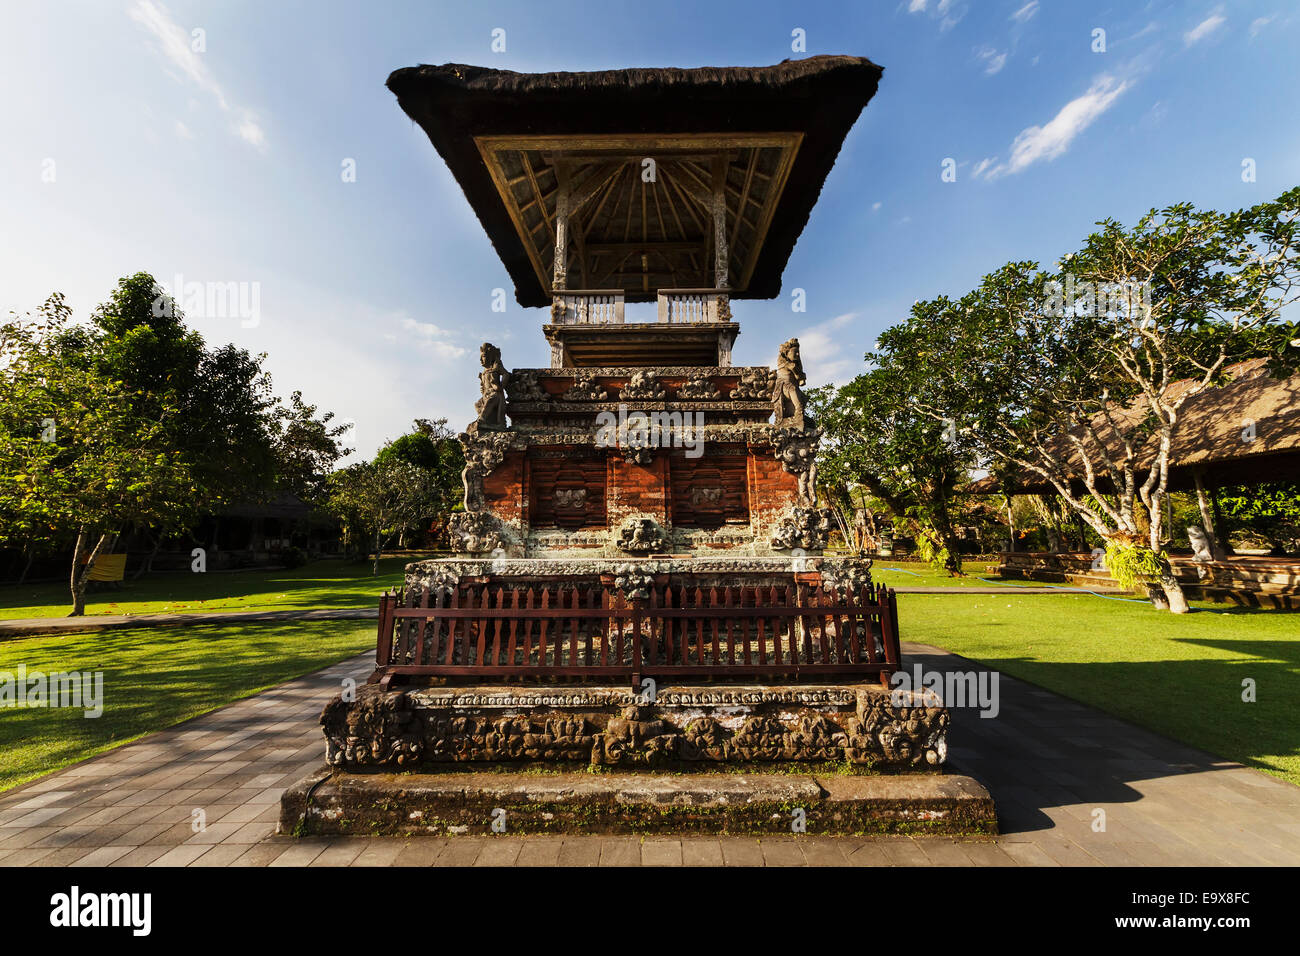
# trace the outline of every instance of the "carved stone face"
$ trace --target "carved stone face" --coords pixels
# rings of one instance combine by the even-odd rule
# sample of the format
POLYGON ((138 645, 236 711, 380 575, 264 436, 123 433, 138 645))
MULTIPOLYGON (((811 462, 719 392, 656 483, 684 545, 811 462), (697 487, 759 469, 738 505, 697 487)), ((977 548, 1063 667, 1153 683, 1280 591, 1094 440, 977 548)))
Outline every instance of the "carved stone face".
POLYGON ((480 357, 481 363, 484 368, 490 368, 500 360, 500 353, 499 349, 490 343, 485 343, 481 346, 480 353, 480 357))

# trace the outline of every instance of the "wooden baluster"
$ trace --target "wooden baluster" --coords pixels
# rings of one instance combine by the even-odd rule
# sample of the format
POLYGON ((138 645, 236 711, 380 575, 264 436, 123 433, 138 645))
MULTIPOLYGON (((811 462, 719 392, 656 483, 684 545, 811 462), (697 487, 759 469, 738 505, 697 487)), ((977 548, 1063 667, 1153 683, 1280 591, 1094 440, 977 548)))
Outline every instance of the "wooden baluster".
POLYGON ((648 664, 652 666, 657 665, 659 658, 660 636, 660 629, 663 623, 663 619, 652 612, 661 606, 658 588, 652 584, 649 589, 649 607, 651 611, 649 618, 649 639, 647 647, 648 655, 648 664))
MULTIPOLYGON (((615 629, 615 650, 617 663, 621 667, 624 662, 626 619, 616 614, 613 618, 615 629)), ((627 608, 621 591, 616 591, 614 597, 614 607, 616 612, 621 612, 627 608)))
MULTIPOLYGON (((802 659, 804 663, 813 663, 813 654, 811 640, 811 614, 802 614, 797 618, 802 632, 802 659)), ((808 586, 804 583, 798 583, 796 590, 798 606, 801 611, 809 611, 811 607, 811 597, 808 586)), ((800 662, 800 656, 796 655, 796 665, 800 662)))
POLYGON ((533 614, 535 590, 534 586, 528 585, 525 591, 525 612, 523 620, 524 636, 522 652, 522 666, 526 669, 531 666, 532 637, 534 618, 533 614))
POLYGON ((600 592, 601 607, 605 614, 598 624, 600 635, 600 666, 605 667, 609 666, 608 658, 610 617, 609 612, 610 607, 609 592, 602 587, 600 592))
POLYGON ((828 606, 828 596, 825 587, 819 589, 817 604, 822 610, 818 617, 820 627, 819 640, 820 653, 821 657, 819 663, 825 664, 830 662, 829 627, 829 619, 824 609, 828 606))
MULTIPOLYGON (((412 663, 416 665, 422 665, 424 660, 425 636, 429 618, 425 617, 415 618, 416 633, 415 654, 412 663)), ((420 609, 424 610, 428 609, 431 589, 426 587, 420 594, 418 605, 420 609)))
MULTIPOLYGON (((570 638, 569 667, 577 667, 579 662, 579 635, 580 619, 575 615, 570 618, 571 625, 570 638)), ((578 609, 579 599, 578 589, 575 585, 571 592, 569 607, 570 611, 578 609)))
POLYGON ((541 609, 542 613, 539 620, 538 663, 539 667, 547 666, 547 633, 550 622, 550 615, 547 613, 550 609, 549 597, 550 593, 549 587, 543 586, 541 601, 541 609))
MULTIPOLYGON (((456 633, 458 622, 454 617, 449 619, 445 641, 444 656, 444 664, 450 666, 454 664, 456 633)), ((453 585, 448 593, 447 608, 454 609, 459 608, 459 589, 458 585, 453 585)))
MULTIPOLYGON (((689 649, 690 639, 688 621, 684 616, 678 619, 678 625, 680 648, 680 664, 689 666, 689 649)), ((678 587, 678 607, 684 610, 687 606, 687 593, 684 583, 678 587)))
POLYGON ((391 652, 392 638, 391 631, 386 630, 391 621, 391 594, 386 590, 380 595, 379 615, 377 631, 376 652, 376 667, 385 667, 391 663, 391 652))
MULTIPOLYGON (((706 662, 706 656, 703 618, 697 616, 696 621, 696 663, 703 666, 706 662)), ((702 589, 697 586, 695 590, 694 604, 697 609, 704 606, 702 589)))
MULTIPOLYGON (((715 665, 719 664, 721 660, 719 629, 720 622, 717 616, 710 617, 712 642, 712 658, 711 663, 715 665)), ((716 587, 711 587, 709 607, 716 608, 719 604, 718 593, 716 587)))
MULTIPOLYGON (((785 619, 777 617, 774 613, 770 620, 772 628, 772 663, 786 663, 781 655, 781 624, 785 623, 785 619)), ((776 588, 769 584, 767 590, 767 606, 774 610, 776 606, 776 588)))
MULTIPOLYGON (((728 665, 735 665, 735 637, 734 632, 735 618, 731 614, 726 618, 728 657, 728 665)), ((725 586, 724 591, 727 609, 731 609, 735 607, 732 597, 732 588, 729 586, 725 586)))
MULTIPOLYGON (((597 622, 595 618, 585 618, 585 665, 589 667, 593 664, 595 630, 597 629, 597 622)), ((587 587, 585 605, 589 609, 594 609, 599 605, 594 587, 587 587)))
POLYGON ((870 592, 870 585, 866 585, 861 588, 859 596, 859 604, 861 615, 863 637, 866 647, 862 648, 858 639, 856 625, 854 631, 854 663, 861 663, 864 649, 866 660, 871 663, 875 663, 877 659, 873 629, 873 623, 872 604, 870 592))
MULTIPOLYGON (((742 629, 743 647, 743 661, 746 667, 752 666, 751 647, 751 623, 755 621, 753 617, 747 616, 742 613, 739 622, 742 629)), ((745 591, 753 589, 738 588, 738 602, 741 608, 744 608, 745 591)), ((755 612, 757 602, 755 601, 755 612)))
MULTIPOLYGON (((671 619, 665 618, 660 618, 663 633, 665 650, 665 663, 672 664, 675 655, 674 632, 671 619)), ((665 586, 664 593, 664 599, 661 606, 668 609, 672 606, 671 586, 665 586)), ((657 593, 657 587, 652 586, 652 592, 657 593)))

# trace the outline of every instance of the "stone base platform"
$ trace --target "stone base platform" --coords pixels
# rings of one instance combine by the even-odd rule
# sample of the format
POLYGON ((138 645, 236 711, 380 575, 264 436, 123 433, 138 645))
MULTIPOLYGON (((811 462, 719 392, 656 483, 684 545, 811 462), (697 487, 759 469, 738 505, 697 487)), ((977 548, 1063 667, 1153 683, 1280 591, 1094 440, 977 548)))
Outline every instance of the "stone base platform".
POLYGON ((950 716, 946 708, 914 691, 889 690, 876 683, 829 685, 704 685, 667 687, 646 695, 611 686, 509 686, 433 687, 396 691, 368 683, 353 696, 339 695, 325 707, 321 717, 328 764, 341 771, 412 771, 458 765, 590 766, 594 768, 690 770, 696 772, 774 769, 772 764, 911 772, 939 770, 946 756, 950 716))
POLYGON ((929 773, 812 775, 800 773, 762 774, 705 772, 682 775, 648 773, 499 771, 415 773, 337 773, 324 766, 289 788, 282 797, 279 833, 298 835, 421 835, 585 833, 831 834, 903 833, 997 834, 995 805, 987 790, 971 777, 929 773))

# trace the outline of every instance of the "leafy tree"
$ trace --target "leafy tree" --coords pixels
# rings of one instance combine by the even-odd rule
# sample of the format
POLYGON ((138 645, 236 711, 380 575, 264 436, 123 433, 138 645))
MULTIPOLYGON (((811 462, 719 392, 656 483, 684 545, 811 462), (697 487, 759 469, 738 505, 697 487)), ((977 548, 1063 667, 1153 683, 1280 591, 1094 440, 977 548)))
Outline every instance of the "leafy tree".
POLYGON ((1276 550, 1293 550, 1300 539, 1300 482, 1278 482, 1245 487, 1232 485, 1218 491, 1218 502, 1227 526, 1223 533, 1233 532, 1244 535, 1258 535, 1276 550))
POLYGON ((1149 550, 1128 562, 1131 567, 1160 569, 1148 582, 1154 604, 1184 612, 1188 607, 1163 551, 1163 503, 1168 493, 1169 455, 1186 400, 1223 382, 1229 365, 1252 356, 1272 355, 1280 366, 1294 363, 1300 341, 1279 317, 1294 297, 1297 213, 1300 209, 1300 188, 1273 201, 1231 214, 1197 210, 1186 203, 1147 213, 1131 230, 1109 219, 1052 273, 1032 262, 1012 262, 986 277, 980 287, 957 299, 943 297, 916 303, 907 322, 881 335, 881 361, 902 367, 918 409, 936 419, 953 421, 990 467, 1010 467, 1048 483, 1111 548, 1149 550))
POLYGON ((188 458, 169 443, 180 410, 173 391, 162 390, 149 394, 149 414, 142 414, 142 394, 106 374, 98 340, 69 327, 70 311, 60 294, 46 301, 36 320, 15 318, 0 327, 0 381, 7 399, 0 408, 0 511, 14 520, 0 534, 7 538, 24 535, 52 538, 63 532, 75 535, 70 583, 73 616, 83 615, 86 583, 97 556, 109 552, 127 522, 166 523, 191 510, 196 491, 188 458))
MULTIPOLYGON (((818 463, 818 484, 839 512, 842 531, 855 508, 853 491, 863 489, 887 506, 899 531, 914 536, 924 559, 954 575, 962 573, 955 523, 960 511, 959 487, 966 482, 969 455, 954 427, 917 410, 907 398, 911 388, 904 377, 908 370, 895 364, 881 364, 842 387, 826 386, 810 391, 810 406, 824 435, 818 463)), ((875 362, 878 357, 868 354, 867 362, 875 362)))
POLYGON ((421 518, 433 493, 433 472, 392 455, 382 461, 356 463, 331 475, 328 481, 329 489, 328 502, 330 509, 349 525, 348 533, 364 528, 373 541, 374 561, 372 573, 376 574, 385 542, 421 518))
POLYGON ((330 476, 335 464, 352 452, 342 443, 349 426, 343 423, 334 423, 334 412, 326 412, 317 417, 317 407, 304 402, 300 391, 294 390, 287 404, 277 406, 273 414, 275 434, 274 442, 278 489, 314 504, 324 504, 331 496, 330 476))
POLYGON ((424 512, 415 524, 405 530, 428 529, 430 521, 446 517, 460 502, 463 494, 462 472, 465 465, 463 451, 455 432, 448 426, 445 418, 435 420, 415 419, 414 430, 390 442, 376 454, 375 463, 382 464, 394 459, 404 461, 429 472, 429 495, 424 512))

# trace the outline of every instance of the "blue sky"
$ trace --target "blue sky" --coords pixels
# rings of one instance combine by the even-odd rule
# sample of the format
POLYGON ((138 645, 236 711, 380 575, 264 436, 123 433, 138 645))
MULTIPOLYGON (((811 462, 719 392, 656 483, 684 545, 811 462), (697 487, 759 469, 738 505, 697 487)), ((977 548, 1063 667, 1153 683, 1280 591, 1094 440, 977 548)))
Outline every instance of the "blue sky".
POLYGON ((603 69, 630 66, 762 65, 817 52, 864 55, 886 68, 878 94, 854 127, 786 270, 780 299, 737 303, 737 364, 771 364, 779 341, 798 334, 813 384, 852 377, 879 330, 903 318, 914 299, 963 291, 1010 258, 1054 261, 1107 215, 1130 223, 1148 208, 1178 201, 1229 209, 1271 198, 1300 181, 1297 42, 1300 8, 1287 0, 1092 4, 1026 0, 787 3, 622 2, 334 3, 100 0, 8 3, 0 43, 0 310, 29 311, 58 289, 83 316, 107 296, 118 276, 145 269, 164 282, 242 283, 257 313, 189 316, 208 339, 267 353, 278 392, 301 388, 307 399, 356 422, 354 443, 363 457, 422 417, 447 416, 461 428, 472 416, 479 342, 495 341, 509 367, 546 365, 542 309, 491 311, 493 290, 510 284, 483 231, 431 145, 382 84, 392 69, 421 63, 466 62, 522 71, 603 69), (792 312, 790 292, 805 289, 807 312, 792 312), (506 52, 490 49, 496 28, 505 30, 506 52), (806 54, 791 49, 796 29, 806 36, 806 54), (956 165, 955 183, 941 176, 947 159, 956 165), (1242 181, 1245 160, 1253 160, 1254 182, 1242 181))

